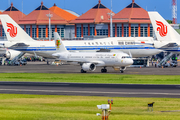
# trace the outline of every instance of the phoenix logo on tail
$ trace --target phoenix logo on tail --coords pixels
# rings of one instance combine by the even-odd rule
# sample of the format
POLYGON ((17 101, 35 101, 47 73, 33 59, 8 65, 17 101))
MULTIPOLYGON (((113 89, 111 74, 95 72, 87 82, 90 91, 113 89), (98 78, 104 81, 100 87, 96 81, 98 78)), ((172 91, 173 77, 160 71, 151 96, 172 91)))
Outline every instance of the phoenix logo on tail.
POLYGON ((167 35, 168 29, 167 31, 167 26, 165 25, 160 21, 156 21, 156 24, 160 27, 157 27, 157 31, 159 31, 160 36, 163 37, 167 35))
POLYGON ((7 23, 7 28, 8 26, 7 32, 9 32, 9 33, 12 38, 15 37, 16 37, 17 33, 17 27, 10 23, 7 23))
POLYGON ((61 48, 60 47, 61 44, 59 38, 57 41, 56 39, 56 44, 57 48, 61 48))

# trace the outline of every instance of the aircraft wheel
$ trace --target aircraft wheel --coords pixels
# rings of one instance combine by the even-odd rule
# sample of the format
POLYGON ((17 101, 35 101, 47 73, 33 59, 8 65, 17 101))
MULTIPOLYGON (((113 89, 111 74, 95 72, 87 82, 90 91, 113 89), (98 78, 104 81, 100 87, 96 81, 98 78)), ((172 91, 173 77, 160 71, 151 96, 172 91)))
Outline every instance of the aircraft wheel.
POLYGON ((107 71, 107 69, 101 69, 101 73, 106 73, 107 71))
POLYGON ((82 69, 81 70, 81 73, 85 73, 87 72, 82 69))
POLYGON ((120 73, 124 73, 124 71, 122 70, 120 70, 120 73))

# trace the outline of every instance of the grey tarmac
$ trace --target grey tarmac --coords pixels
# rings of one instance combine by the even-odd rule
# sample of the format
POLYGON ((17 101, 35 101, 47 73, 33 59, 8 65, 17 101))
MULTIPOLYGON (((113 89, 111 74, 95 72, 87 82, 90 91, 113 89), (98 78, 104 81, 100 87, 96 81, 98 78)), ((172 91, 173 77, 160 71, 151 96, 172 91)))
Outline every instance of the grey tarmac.
MULTIPOLYGON (((80 73, 81 68, 80 66, 70 65, 47 65, 46 62, 27 62, 29 63, 25 66, 0 66, 0 73, 80 73)), ((118 71, 114 71, 114 69, 110 67, 107 67, 107 73, 101 73, 101 67, 97 67, 96 71, 84 73, 87 74, 97 73, 100 74, 131 74, 148 75, 180 75, 180 67, 175 67, 161 68, 157 68, 150 66, 151 67, 139 68, 129 68, 129 67, 123 72, 125 73, 121 73, 118 71)))
POLYGON ((47 95, 64 95, 83 96, 97 96, 116 97, 148 97, 167 98, 180 98, 180 85, 147 85, 119 84, 100 84, 72 83, 59 83, 39 82, 0 82, 0 93, 15 94, 28 94, 47 95))

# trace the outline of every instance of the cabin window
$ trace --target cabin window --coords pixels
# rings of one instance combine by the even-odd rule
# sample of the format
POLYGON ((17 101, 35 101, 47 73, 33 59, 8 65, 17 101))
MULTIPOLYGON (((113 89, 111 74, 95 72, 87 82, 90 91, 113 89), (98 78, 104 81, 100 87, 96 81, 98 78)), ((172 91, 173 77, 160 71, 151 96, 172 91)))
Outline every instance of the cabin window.
POLYGON ((122 56, 122 59, 128 58, 132 58, 129 56, 122 56))
POLYGON ((125 45, 134 45, 136 43, 134 42, 125 42, 125 45))
POLYGON ((118 42, 119 45, 124 45, 124 42, 118 42))

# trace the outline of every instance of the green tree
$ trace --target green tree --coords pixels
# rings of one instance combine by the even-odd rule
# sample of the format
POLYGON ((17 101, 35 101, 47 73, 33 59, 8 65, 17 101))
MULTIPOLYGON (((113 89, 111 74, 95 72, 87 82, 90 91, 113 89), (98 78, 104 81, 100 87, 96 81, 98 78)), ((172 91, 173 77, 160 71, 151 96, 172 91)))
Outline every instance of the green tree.
POLYGON ((172 20, 168 20, 166 21, 170 24, 172 24, 172 20))

